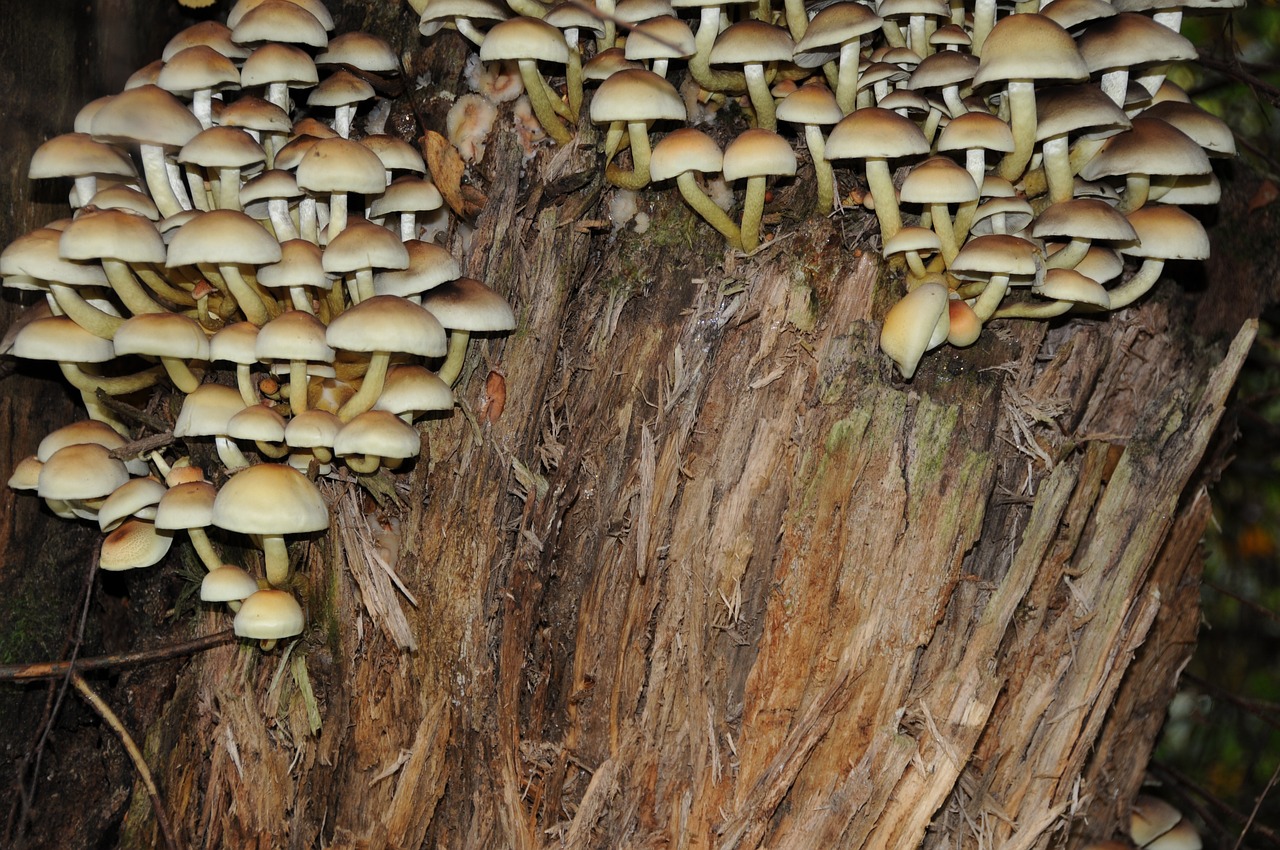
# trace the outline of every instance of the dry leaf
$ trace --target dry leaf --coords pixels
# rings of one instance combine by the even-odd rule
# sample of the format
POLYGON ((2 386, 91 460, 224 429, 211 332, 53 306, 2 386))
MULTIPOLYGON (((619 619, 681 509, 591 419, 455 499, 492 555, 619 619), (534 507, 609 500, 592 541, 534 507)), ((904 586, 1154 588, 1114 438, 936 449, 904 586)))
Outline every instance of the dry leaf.
POLYGON ((428 166, 435 184, 449 207, 462 218, 471 219, 482 209, 487 198, 475 188, 462 183, 466 167, 456 148, 441 134, 428 130, 423 137, 423 145, 428 166))
POLYGON ((1248 204, 1248 212, 1251 213, 1258 209, 1269 205, 1277 200, 1280 196, 1280 190, 1270 179, 1265 179, 1259 186, 1251 198, 1248 204))

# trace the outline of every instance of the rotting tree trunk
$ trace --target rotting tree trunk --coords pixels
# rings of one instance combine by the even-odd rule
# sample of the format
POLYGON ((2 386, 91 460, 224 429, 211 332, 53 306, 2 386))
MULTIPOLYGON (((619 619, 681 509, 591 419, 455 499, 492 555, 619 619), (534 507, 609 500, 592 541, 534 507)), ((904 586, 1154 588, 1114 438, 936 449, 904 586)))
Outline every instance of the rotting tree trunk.
MULTIPOLYGON (((974 349, 931 354, 912 383, 899 382, 876 348, 877 322, 899 284, 875 261, 865 214, 782 226, 779 240, 750 259, 735 258, 668 193, 654 193, 649 233, 580 233, 575 223, 594 216, 600 192, 589 151, 543 152, 521 184, 518 149, 504 132, 475 176, 490 201, 478 218, 465 268, 509 296, 522 317, 516 334, 477 346, 458 390, 460 411, 424 426, 425 458, 399 482, 402 506, 382 512, 349 481, 329 486, 336 526, 325 541, 295 548, 312 629, 291 649, 224 646, 190 662, 146 738, 146 751, 185 847, 623 847, 758 848, 966 846, 1046 847, 1064 834, 1107 836, 1137 787, 1159 714, 1192 645, 1199 537, 1208 516, 1200 465, 1251 332, 1200 343, 1188 333, 1190 303, 1167 292, 1117 316, 1060 325, 998 324, 974 349), (416 604, 395 589, 380 550, 416 604), (1145 723, 1145 739, 1121 738, 1145 723)), ((157 835, 140 791, 121 830, 122 847, 152 846, 157 835)), ((223 614, 204 614, 195 631, 225 627, 223 614)))

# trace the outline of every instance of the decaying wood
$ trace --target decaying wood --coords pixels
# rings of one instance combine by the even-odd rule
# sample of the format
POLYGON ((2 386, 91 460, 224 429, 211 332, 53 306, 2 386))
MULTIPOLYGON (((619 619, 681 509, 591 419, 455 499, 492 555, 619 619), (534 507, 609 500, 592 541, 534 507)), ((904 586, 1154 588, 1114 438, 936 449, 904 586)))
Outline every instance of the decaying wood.
MULTIPOLYGON (((302 640, 268 654, 251 645, 218 647, 186 667, 145 745, 181 840, 189 847, 813 848, 1043 847, 1109 835, 1138 785, 1161 705, 1191 646, 1200 536, 1209 508, 1196 472, 1254 330, 1208 345, 1189 336, 1186 304, 1166 293, 1114 316, 1054 324, 995 324, 974 349, 931 353, 911 383, 900 382, 876 349, 877 323, 901 283, 877 261, 864 212, 780 226, 780 237, 750 257, 733 256, 668 192, 652 191, 648 233, 577 227, 600 216, 596 158, 587 146, 544 152, 526 166, 510 135, 500 132, 470 179, 486 201, 466 250, 466 272, 493 285, 517 306, 521 327, 509 337, 477 341, 458 389, 459 411, 423 426, 427 451, 381 508, 351 481, 329 487, 338 530, 293 548, 311 626, 302 640)), ((156 829, 136 793, 120 844, 149 847, 156 829)), ((194 628, 209 632, 225 622, 209 611, 194 628)))

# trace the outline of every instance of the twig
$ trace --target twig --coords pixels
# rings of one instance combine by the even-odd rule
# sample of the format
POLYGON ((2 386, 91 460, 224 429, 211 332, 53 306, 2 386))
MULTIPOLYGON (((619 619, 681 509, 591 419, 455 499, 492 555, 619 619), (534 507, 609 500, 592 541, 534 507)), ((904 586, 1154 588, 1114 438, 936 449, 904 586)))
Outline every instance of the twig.
MULTIPOLYGON (((1176 791, 1190 805, 1195 806, 1193 796, 1202 800, 1216 811, 1236 822, 1243 823, 1248 822, 1248 817, 1178 769, 1154 759, 1148 763, 1148 770, 1165 783, 1176 786, 1176 791)), ((1252 828, 1254 835, 1265 840, 1275 847, 1280 847, 1280 833, 1271 828, 1255 823, 1252 828)), ((1219 833, 1226 834, 1226 828, 1219 824, 1219 833)), ((1205 810, 1200 810, 1202 817, 1206 814, 1205 810)), ((1206 821, 1214 820, 1205 816, 1206 821)))
POLYGON ((110 451, 110 456, 119 460, 127 460, 145 455, 152 451, 165 447, 173 443, 175 439, 171 430, 166 430, 161 433, 138 439, 122 445, 110 451))
POLYGON ((0 681, 27 681, 65 676, 70 671, 78 672, 121 668, 175 658, 199 652, 235 640, 233 630, 228 629, 183 642, 146 650, 76 660, 5 665, 0 665, 0 681))
POLYGON ((1218 584, 1207 580, 1202 583, 1207 587, 1240 603, 1256 613, 1274 622, 1280 622, 1280 615, 1257 602, 1244 597, 1218 584))
POLYGON ((1259 795, 1249 816, 1233 846, 1233 850, 1239 850, 1246 834, 1253 824, 1265 798, 1269 792, 1276 784, 1278 779, 1280 779, 1280 764, 1278 764, 1267 784, 1259 795))
POLYGON ((162 420, 140 409, 104 392, 100 387, 96 392, 96 398, 99 403, 113 413, 143 425, 156 432, 162 433, 170 430, 170 425, 162 420))
POLYGON ((19 846, 24 842, 23 838, 34 801, 44 749, 52 730, 70 682, 70 676, 82 645, 99 561, 99 553, 96 547, 91 557, 83 594, 83 604, 72 645, 70 663, 52 706, 46 716, 44 726, 35 747, 28 754, 19 770, 19 814, 14 831, 10 836, 19 846), (25 782, 27 765, 31 765, 31 783, 29 789, 25 782))
POLYGON ((142 753, 131 736, 118 717, 104 701, 92 690, 79 673, 72 670, 71 680, 75 688, 85 700, 116 733, 132 761, 150 798, 158 826, 168 850, 179 850, 175 840, 157 788, 142 753))
POLYGON ((1196 62, 1203 67, 1216 71, 1234 79, 1250 87, 1255 93, 1266 96, 1273 106, 1280 106, 1280 89, 1264 80, 1248 72, 1237 61, 1225 61, 1216 57, 1205 55, 1201 55, 1196 62))

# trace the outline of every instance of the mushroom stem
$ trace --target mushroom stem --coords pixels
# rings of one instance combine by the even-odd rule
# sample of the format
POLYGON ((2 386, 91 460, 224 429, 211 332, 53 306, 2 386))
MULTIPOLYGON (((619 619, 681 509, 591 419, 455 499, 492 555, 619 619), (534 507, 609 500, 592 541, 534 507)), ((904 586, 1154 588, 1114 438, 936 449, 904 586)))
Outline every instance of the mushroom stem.
POLYGON ((1074 306, 1076 302, 1060 300, 1040 303, 1022 302, 1004 307, 996 311, 992 317, 996 319, 1007 318, 1019 318, 1044 319, 1053 318, 1065 314, 1074 306))
POLYGON ((1126 177, 1126 188, 1123 196, 1117 207, 1117 211, 1126 215, 1135 211, 1145 205, 1148 199, 1150 188, 1150 178, 1149 174, 1131 173, 1126 177))
POLYGON ((974 311, 980 320, 984 323, 993 317, 1008 288, 1009 274, 995 274, 990 279, 973 306, 974 311))
POLYGON ((242 399, 248 407, 260 403, 256 389, 252 381, 250 364, 237 364, 236 370, 237 374, 237 385, 242 399))
POLYGON ((1014 183, 1022 176, 1034 150, 1037 121, 1034 83, 1028 80, 1009 80, 1007 89, 1010 105, 1010 124, 1014 139, 1014 149, 1001 162, 998 168, 998 175, 1014 183))
POLYGON ((720 6, 704 6, 701 10, 699 26, 695 36, 695 56, 688 58, 688 67, 691 75, 706 90, 712 92, 737 93, 743 91, 746 87, 745 77, 739 72, 718 72, 711 69, 709 59, 711 50, 720 31, 721 10, 720 6))
POLYGON ((853 38, 842 45, 840 51, 835 92, 837 103, 843 113, 847 115, 854 111, 857 92, 861 42, 861 38, 853 38))
POLYGON ((188 535, 197 554, 208 571, 212 571, 222 566, 222 560, 214 549, 206 532, 201 528, 187 528, 188 535))
MULTIPOLYGON (((739 226, 701 190, 692 171, 686 171, 676 177, 677 185, 685 201, 705 220, 728 240, 733 248, 742 250, 741 233, 739 226)), ((815 165, 819 157, 815 156, 815 165)))
POLYGON ((650 183, 650 160, 651 152, 648 136, 648 126, 644 121, 626 123, 632 158, 632 169, 626 172, 611 161, 606 167, 606 177, 613 185, 636 192, 650 183))
POLYGON ((376 351, 371 354, 368 368, 361 383, 359 390, 342 406, 337 415, 343 422, 347 422, 359 414, 371 409, 381 393, 390 359, 390 353, 386 351, 376 351))
POLYGON ((142 372, 131 375, 108 377, 87 375, 75 363, 59 361, 59 365, 65 378, 78 390, 93 396, 99 388, 108 395, 125 395, 154 385, 163 371, 158 367, 152 367, 142 372))
POLYGON ((1059 203, 1073 198, 1073 172, 1070 165, 1068 138, 1066 133, 1043 141, 1041 147, 1044 173, 1049 195, 1049 204, 1059 203))
POLYGON ((143 163, 145 181, 152 197, 162 217, 166 218, 183 211, 186 207, 175 193, 169 179, 163 148, 158 145, 140 145, 141 159, 143 163))
POLYGON ((1091 240, 1075 238, 1071 240, 1056 252, 1048 256, 1045 261, 1045 269, 1059 268, 1074 269, 1086 255, 1091 245, 1091 240))
POLYGON ((290 389, 289 400, 290 408, 294 416, 306 411, 308 403, 307 399, 308 379, 305 360, 290 360, 289 385, 290 389))
POLYGON ((557 144, 568 144, 573 138, 572 133, 560 119, 550 101, 534 60, 528 59, 520 59, 517 64, 534 113, 542 127, 557 144))
POLYGON ((230 264, 220 264, 218 268, 219 274, 225 282, 228 289, 248 321, 260 327, 266 323, 270 317, 263 301, 241 274, 237 266, 230 264))
POLYGON ((825 216, 831 212, 834 204, 834 173, 830 161, 825 158, 825 140, 821 130, 817 125, 807 124, 805 128, 805 138, 814 166, 818 191, 815 209, 817 214, 825 216))
POLYGON ((746 81, 749 96, 756 115, 756 126, 775 132, 777 127, 775 113, 774 100, 765 77, 763 63, 748 63, 744 67, 746 81))
POLYGON ((127 264, 119 259, 105 257, 100 260, 112 288, 126 309, 135 315, 146 313, 156 313, 167 312, 166 308, 155 301, 147 294, 127 264))
POLYGON ((352 455, 343 457, 344 463, 354 472, 358 474, 367 475, 375 473, 382 464, 382 460, 381 456, 375 455, 352 455))
POLYGON ((455 384, 462 370, 469 341, 469 331, 454 328, 450 333, 449 347, 446 359, 438 371, 437 376, 451 387, 455 384))
POLYGON ((114 338, 115 331, 125 319, 102 311, 83 299, 74 287, 51 281, 49 283, 50 291, 59 309, 75 323, 99 338, 110 340, 114 338))
POLYGON ((161 356, 160 360, 173 385, 182 392, 188 394, 192 393, 200 384, 200 378, 195 375, 185 361, 177 357, 161 356))
POLYGON ((263 549, 267 582, 273 587, 279 588, 288 582, 290 572, 288 552, 282 535, 262 535, 261 544, 263 549))
POLYGON ((1109 292, 1111 310, 1117 310, 1127 306, 1149 291, 1159 278, 1164 266, 1164 260, 1156 258, 1147 258, 1135 274, 1125 283, 1109 292))
POLYGON ((882 242, 891 238, 901 230, 902 224, 896 197, 896 192, 886 159, 880 158, 867 158, 865 165, 865 171, 881 232, 882 242))
POLYGON ((754 251, 760 242, 760 225, 763 214, 764 201, 766 192, 766 178, 762 176, 752 176, 747 178, 746 192, 742 217, 741 234, 742 248, 748 252, 754 251))
POLYGON ((230 439, 224 436, 215 436, 215 446, 220 459, 228 471, 232 472, 249 467, 250 463, 238 446, 230 439))

